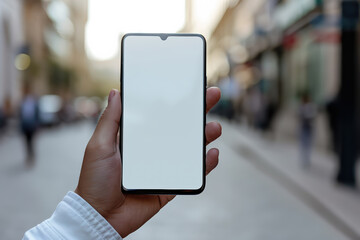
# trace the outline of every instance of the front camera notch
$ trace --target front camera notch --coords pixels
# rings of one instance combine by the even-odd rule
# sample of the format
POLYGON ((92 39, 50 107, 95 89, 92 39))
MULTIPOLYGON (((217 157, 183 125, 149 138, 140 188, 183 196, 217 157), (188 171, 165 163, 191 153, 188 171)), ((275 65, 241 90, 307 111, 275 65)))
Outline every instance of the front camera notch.
POLYGON ((168 35, 166 34, 160 34, 160 36, 161 40, 165 41, 168 37, 168 35))

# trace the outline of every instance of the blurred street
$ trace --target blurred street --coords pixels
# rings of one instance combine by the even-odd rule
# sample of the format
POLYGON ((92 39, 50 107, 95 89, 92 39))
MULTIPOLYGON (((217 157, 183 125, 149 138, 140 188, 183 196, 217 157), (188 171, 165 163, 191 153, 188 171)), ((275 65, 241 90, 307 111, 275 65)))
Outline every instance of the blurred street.
MULTIPOLYGON (((314 154, 313 165, 307 172, 301 169, 295 154, 289 155, 292 150, 291 143, 284 144, 278 141, 270 141, 236 124, 222 121, 224 136, 212 146, 220 148, 220 165, 208 178, 206 191, 198 196, 179 196, 142 228, 130 236, 129 239, 270 239, 315 239, 339 240, 344 239, 357 239, 360 235, 356 226, 360 220, 360 195, 356 192, 337 188, 329 183, 333 169, 330 164, 324 164, 321 153, 314 154), (338 212, 329 212, 332 203, 337 205, 338 212), (348 224, 346 220, 352 220, 353 226, 348 224), (273 150, 281 146, 281 152, 273 150), (277 167, 281 163, 283 172, 277 167), (332 198, 333 202, 325 202, 332 198), (262 149, 260 153, 255 149, 262 149), (276 155, 281 157, 273 159, 276 155)), ((24 160, 24 146, 18 133, 10 130, 6 134, 6 142, 3 135, 0 139, 0 154, 2 158, 0 169, 0 187, 2 194, 0 201, 2 207, 0 211, 0 234, 2 238, 11 240, 20 239, 24 232, 50 216, 57 204, 68 191, 75 189, 81 165, 83 151, 94 127, 91 122, 81 122, 40 131, 36 139, 36 160, 33 168, 26 168, 24 160)))
POLYGON ((355 0, 151 0, 126 1, 122 0, 0 0, 0 232, 0 239, 20 240, 25 231, 49 217, 66 193, 76 187, 85 148, 99 115, 107 103, 109 90, 120 88, 121 40, 125 33, 200 33, 206 38, 206 69, 207 87, 219 87, 223 95, 208 120, 220 120, 223 125, 223 137, 213 145, 220 148, 220 166, 209 176, 205 192, 199 196, 180 196, 128 239, 275 239, 316 239, 360 239, 360 165, 360 73, 360 2, 355 0))
POLYGON ((0 136, 0 188, 1 192, 0 205, 0 233, 1 239, 21 239, 26 230, 33 227, 44 220, 51 216, 57 205, 62 199, 68 191, 75 189, 79 176, 84 149, 92 133, 94 126, 92 123, 74 123, 73 125, 65 126, 61 126, 51 129, 45 129, 39 132, 35 139, 35 162, 33 167, 27 167, 25 163, 25 143, 15 128, 0 136))

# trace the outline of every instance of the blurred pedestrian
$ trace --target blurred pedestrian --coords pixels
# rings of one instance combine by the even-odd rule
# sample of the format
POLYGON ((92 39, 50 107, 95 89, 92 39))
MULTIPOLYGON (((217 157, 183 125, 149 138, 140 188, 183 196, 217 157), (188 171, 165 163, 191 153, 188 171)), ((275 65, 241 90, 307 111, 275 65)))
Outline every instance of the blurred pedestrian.
POLYGON ((316 115, 316 109, 314 105, 311 101, 309 94, 304 93, 302 97, 302 101, 300 107, 299 116, 300 130, 299 128, 300 135, 299 133, 300 139, 300 155, 303 167, 306 168, 310 167, 311 161, 311 150, 313 142, 314 128, 314 122, 316 115))
POLYGON ((4 112, 1 107, 0 105, 0 132, 6 125, 6 117, 4 112))
POLYGON ((248 124, 250 127, 259 128, 260 126, 261 121, 263 113, 263 102, 262 95, 260 91, 257 86, 253 86, 247 89, 247 93, 244 99, 243 104, 244 104, 243 108, 244 108, 248 124))
POLYGON ((233 120, 235 116, 235 102, 237 102, 240 96, 240 87, 238 82, 233 77, 229 76, 228 76, 220 80, 219 87, 222 93, 221 102, 223 109, 222 115, 226 117, 229 120, 233 120))
POLYGON ((25 140, 26 146, 26 163, 31 166, 34 162, 34 136, 38 127, 39 117, 39 110, 37 98, 32 94, 28 86, 26 86, 24 92, 24 96, 23 100, 21 104, 20 115, 20 123, 21 131, 25 140))
POLYGON ((262 102, 263 108, 263 113, 261 117, 261 120, 260 127, 263 132, 267 132, 271 131, 274 119, 276 114, 277 108, 276 102, 271 98, 269 96, 265 96, 264 94, 263 99, 263 104, 262 102))

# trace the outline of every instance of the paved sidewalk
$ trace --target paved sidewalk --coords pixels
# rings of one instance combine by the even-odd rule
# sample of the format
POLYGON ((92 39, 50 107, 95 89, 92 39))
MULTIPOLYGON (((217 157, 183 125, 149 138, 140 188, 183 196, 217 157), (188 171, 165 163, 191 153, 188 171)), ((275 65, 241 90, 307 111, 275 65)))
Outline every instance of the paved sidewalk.
MULTIPOLYGON (((145 239, 149 240, 170 239, 175 240, 179 239, 210 240, 214 239, 269 240, 327 240, 356 239, 336 227, 291 191, 273 177, 279 173, 266 174, 260 166, 265 164, 255 164, 253 151, 242 143, 239 132, 232 126, 224 123, 223 136, 209 147, 217 147, 220 151, 220 162, 216 170, 207 177, 206 190, 198 196, 179 196, 140 229, 127 238, 132 239, 145 239)), ((210 117, 207 121, 218 120, 210 117)))
MULTIPOLYGON (((235 126, 224 123, 224 134, 222 138, 211 145, 220 149, 220 163, 216 170, 209 175, 204 193, 197 196, 179 196, 140 229, 125 239, 170 240, 216 240, 221 239, 240 240, 342 240, 359 239, 336 227, 310 205, 306 203, 299 197, 282 183, 290 180, 280 181, 275 177, 281 175, 277 172, 273 173, 267 170, 266 161, 256 161, 261 157, 251 148, 252 143, 245 143, 251 140, 251 134, 244 133, 235 126)), ((45 130, 39 133, 36 144, 37 160, 33 169, 26 169, 23 162, 24 156, 22 140, 17 132, 10 133, 4 138, 0 139, 0 189, 2 194, 0 200, 0 238, 10 240, 21 239, 24 232, 50 216, 58 203, 68 191, 75 189, 78 179, 84 150, 87 142, 95 126, 85 121, 71 125, 67 125, 45 130)))
MULTIPOLYGON (((277 140, 263 135, 236 123, 230 123, 226 121, 222 121, 224 134, 231 135, 231 142, 226 143, 241 154, 246 155, 249 160, 259 168, 272 177, 327 220, 329 223, 352 239, 360 239, 360 192, 357 190, 349 189, 335 184, 334 179, 337 168, 337 161, 333 154, 314 150, 312 154, 311 168, 307 169, 302 168, 299 156, 299 152, 297 142, 291 141, 277 140)), ((358 179, 360 179, 360 167, 357 172, 359 174, 358 179)))

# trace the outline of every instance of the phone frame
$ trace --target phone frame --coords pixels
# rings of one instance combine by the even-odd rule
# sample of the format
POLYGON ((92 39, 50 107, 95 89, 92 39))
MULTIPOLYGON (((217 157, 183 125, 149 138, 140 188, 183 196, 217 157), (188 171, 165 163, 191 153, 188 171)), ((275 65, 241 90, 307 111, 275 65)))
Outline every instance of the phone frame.
MULTIPOLYGON (((129 194, 152 195, 195 195, 199 194, 204 191, 206 183, 206 137, 205 133, 206 119, 206 91, 207 87, 206 64, 206 58, 207 60, 206 51, 206 40, 204 36, 200 34, 182 33, 127 33, 122 37, 121 44, 121 53, 120 76, 120 83, 121 101, 123 104, 124 96, 124 81, 123 77, 124 71, 123 63, 124 57, 124 40, 129 36, 159 36, 162 40, 164 36, 166 37, 198 37, 202 39, 203 43, 203 108, 203 157, 202 186, 198 189, 191 190, 183 189, 176 189, 178 190, 170 189, 126 189, 123 185, 122 181, 123 173, 123 168, 121 169, 122 173, 121 178, 121 189, 123 193, 129 194)), ((120 124, 120 139, 119 144, 121 160, 121 163, 123 163, 123 126, 123 122, 124 106, 122 106, 120 124)))

